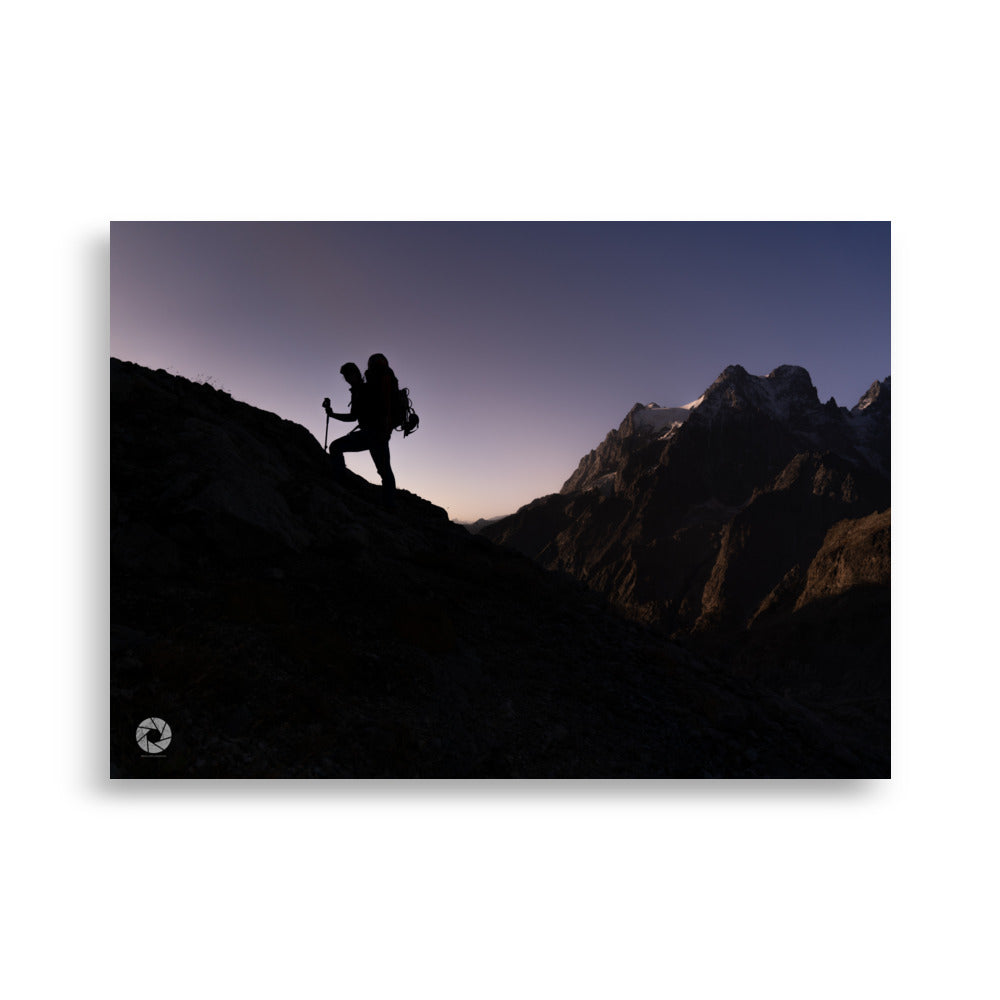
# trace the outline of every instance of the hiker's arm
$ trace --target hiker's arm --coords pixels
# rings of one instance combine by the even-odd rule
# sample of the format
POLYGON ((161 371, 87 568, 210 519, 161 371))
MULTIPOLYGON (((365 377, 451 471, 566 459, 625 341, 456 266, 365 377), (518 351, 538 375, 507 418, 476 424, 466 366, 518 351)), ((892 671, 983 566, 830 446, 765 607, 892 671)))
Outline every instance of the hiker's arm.
POLYGON ((356 419, 351 413, 334 413, 330 406, 329 398, 325 398, 323 402, 323 407, 328 417, 343 421, 352 421, 356 419))

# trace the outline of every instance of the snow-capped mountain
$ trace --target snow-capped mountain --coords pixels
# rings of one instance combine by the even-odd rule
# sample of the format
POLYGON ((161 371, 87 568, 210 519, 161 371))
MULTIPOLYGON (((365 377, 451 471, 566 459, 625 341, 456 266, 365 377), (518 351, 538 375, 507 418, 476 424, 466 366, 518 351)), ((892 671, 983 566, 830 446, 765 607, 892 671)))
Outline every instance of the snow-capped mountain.
POLYGON ((838 406, 832 398, 822 405, 808 372, 800 366, 783 365, 766 376, 751 375, 739 365, 727 367, 699 398, 679 408, 636 403, 617 429, 611 430, 600 446, 585 456, 559 492, 567 494, 597 490, 607 496, 621 489, 628 480, 626 473, 634 464, 629 459, 641 452, 643 466, 661 465, 672 444, 681 437, 686 424, 705 430, 740 421, 769 422, 780 426, 804 449, 832 450, 863 467, 871 466, 888 475, 889 379, 872 385, 852 411, 838 406))
POLYGON ((808 603, 809 570, 829 531, 840 520, 865 518, 889 508, 890 381, 875 382, 853 409, 821 401, 806 369, 784 364, 765 376, 753 375, 736 365, 727 367, 696 401, 676 408, 637 403, 597 448, 584 456, 559 493, 539 499, 485 530, 486 536, 511 545, 550 568, 567 570, 633 612, 682 632, 720 627, 743 629, 771 612, 808 603))

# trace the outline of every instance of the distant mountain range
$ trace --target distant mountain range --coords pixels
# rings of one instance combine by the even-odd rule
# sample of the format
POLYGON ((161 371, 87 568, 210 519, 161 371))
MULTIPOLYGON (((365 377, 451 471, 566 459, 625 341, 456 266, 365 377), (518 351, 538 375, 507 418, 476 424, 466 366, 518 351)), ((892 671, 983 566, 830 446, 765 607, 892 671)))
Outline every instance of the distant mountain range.
POLYGON ((887 672, 890 510, 890 379, 876 381, 852 409, 821 402, 807 370, 788 364, 760 377, 737 365, 726 368, 698 399, 682 408, 636 404, 596 449, 584 456, 559 493, 537 499, 510 516, 482 529, 482 535, 527 555, 546 568, 567 572, 640 620, 656 624, 674 636, 749 643, 749 639, 801 631, 805 621, 833 622, 854 630, 850 653, 822 641, 820 628, 810 650, 796 646, 796 655, 850 671, 862 663, 887 672))
POLYGON ((764 381, 730 368, 685 417, 641 405, 588 457, 559 493, 476 535, 449 521, 443 509, 401 488, 397 512, 382 509, 378 488, 355 476, 338 486, 320 444, 304 427, 238 401, 212 386, 111 359, 111 774, 120 777, 854 777, 889 774, 886 606, 879 603, 888 573, 888 383, 878 384, 852 412, 810 401, 805 373, 782 369, 764 381), (532 558, 489 541, 486 532, 513 538, 532 558))
POLYGON ((490 518, 480 518, 473 522, 467 522, 463 521, 457 522, 473 534, 480 532, 484 528, 497 522, 503 519, 505 515, 502 515, 490 518))

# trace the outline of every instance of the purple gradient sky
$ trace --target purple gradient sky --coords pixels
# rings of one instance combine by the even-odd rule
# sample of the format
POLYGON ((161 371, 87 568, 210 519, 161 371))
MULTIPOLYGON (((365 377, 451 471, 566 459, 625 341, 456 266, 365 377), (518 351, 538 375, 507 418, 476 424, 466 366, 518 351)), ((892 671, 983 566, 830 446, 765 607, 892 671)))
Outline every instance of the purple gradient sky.
MULTIPOLYGON (((111 227, 111 355, 218 385, 240 399, 305 425, 322 442, 325 423, 320 400, 329 394, 335 409, 346 408, 348 393, 338 367, 381 350, 412 393, 422 428, 412 437, 393 436, 392 461, 399 485, 442 505, 458 521, 507 513, 541 495, 557 491, 585 454, 638 402, 680 405, 695 400, 727 364, 740 364, 753 374, 766 374, 781 364, 800 364, 810 371, 821 398, 852 406, 874 380, 890 374, 890 226, 884 223, 114 223, 111 227)), ((369 455, 347 456, 351 469, 377 482, 369 455)), ((331 439, 350 425, 331 422, 331 439)))

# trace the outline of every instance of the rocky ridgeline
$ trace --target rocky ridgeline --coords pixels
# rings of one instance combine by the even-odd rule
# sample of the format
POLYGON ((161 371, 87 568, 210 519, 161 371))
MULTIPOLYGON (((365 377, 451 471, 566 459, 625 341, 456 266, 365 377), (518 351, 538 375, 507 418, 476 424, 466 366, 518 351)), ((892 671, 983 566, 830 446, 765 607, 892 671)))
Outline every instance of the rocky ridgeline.
MULTIPOLYGON (((111 774, 128 777, 423 777, 883 776, 889 773, 886 721, 858 703, 840 704, 824 690, 812 692, 746 677, 732 649, 699 655, 615 611, 604 598, 565 574, 555 574, 450 522, 442 509, 402 489, 396 513, 381 509, 378 489, 354 476, 345 488, 332 483, 322 447, 306 429, 178 376, 111 360, 111 774), (144 757, 136 745, 136 726, 148 716, 165 719, 173 732, 168 751, 144 757)), ((809 584, 836 597, 847 572, 833 549, 809 584)), ((773 617, 780 617, 792 595, 776 596, 773 617)), ((847 533, 843 551, 860 542, 847 533)))

